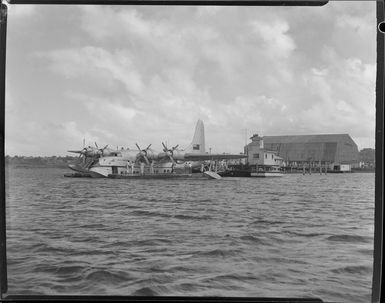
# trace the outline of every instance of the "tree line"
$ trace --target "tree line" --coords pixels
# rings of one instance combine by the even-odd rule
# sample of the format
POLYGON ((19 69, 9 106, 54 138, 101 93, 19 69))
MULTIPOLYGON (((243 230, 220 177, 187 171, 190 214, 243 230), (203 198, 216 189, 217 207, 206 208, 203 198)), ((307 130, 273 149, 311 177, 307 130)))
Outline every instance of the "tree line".
POLYGON ((68 166, 68 164, 73 163, 78 158, 75 156, 47 156, 43 157, 39 156, 35 157, 29 156, 11 156, 7 155, 5 158, 5 165, 15 166, 20 167, 63 167, 63 168, 68 166))

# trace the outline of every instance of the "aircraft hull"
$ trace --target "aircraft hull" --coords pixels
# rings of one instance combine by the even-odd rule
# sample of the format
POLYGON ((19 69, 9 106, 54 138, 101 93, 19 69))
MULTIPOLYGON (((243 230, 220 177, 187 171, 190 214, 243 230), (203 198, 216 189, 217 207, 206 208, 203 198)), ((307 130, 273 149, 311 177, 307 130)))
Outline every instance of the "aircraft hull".
POLYGON ((192 174, 183 174, 171 173, 167 173, 165 174, 159 174, 131 175, 124 175, 112 174, 108 176, 109 178, 118 179, 162 179, 187 178, 191 178, 192 176, 192 174))
POLYGON ((84 169, 81 165, 77 164, 72 164, 68 165, 69 168, 74 171, 80 173, 88 173, 88 170, 84 169))
POLYGON ((104 166, 93 166, 95 167, 91 167, 88 172, 92 176, 90 177, 97 178, 104 178, 108 177, 108 175, 112 174, 112 167, 104 166))

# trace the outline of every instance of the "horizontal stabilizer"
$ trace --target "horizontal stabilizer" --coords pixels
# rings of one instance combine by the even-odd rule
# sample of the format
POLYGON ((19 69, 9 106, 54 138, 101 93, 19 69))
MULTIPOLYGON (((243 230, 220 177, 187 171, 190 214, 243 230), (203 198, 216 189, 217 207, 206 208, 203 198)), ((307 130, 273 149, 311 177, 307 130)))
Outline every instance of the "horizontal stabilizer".
POLYGON ((79 153, 79 154, 83 152, 81 151, 68 150, 67 152, 75 153, 79 153))
POLYGON ((188 153, 184 155, 184 159, 190 161, 197 161, 212 160, 216 160, 235 159, 240 159, 247 158, 247 155, 239 154, 210 154, 206 153, 202 154, 192 153, 188 153))

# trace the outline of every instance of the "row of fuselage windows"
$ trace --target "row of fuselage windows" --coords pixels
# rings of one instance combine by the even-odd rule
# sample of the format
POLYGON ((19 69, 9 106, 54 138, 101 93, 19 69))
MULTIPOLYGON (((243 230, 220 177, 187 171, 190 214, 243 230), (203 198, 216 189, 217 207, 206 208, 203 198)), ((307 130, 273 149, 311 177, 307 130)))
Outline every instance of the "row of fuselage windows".
MULTIPOLYGON (((253 154, 253 158, 255 159, 259 159, 260 157, 259 158, 259 153, 255 154, 253 154)), ((271 158, 274 159, 274 155, 272 154, 271 153, 271 158)), ((268 154, 265 154, 265 158, 267 159, 268 154)))

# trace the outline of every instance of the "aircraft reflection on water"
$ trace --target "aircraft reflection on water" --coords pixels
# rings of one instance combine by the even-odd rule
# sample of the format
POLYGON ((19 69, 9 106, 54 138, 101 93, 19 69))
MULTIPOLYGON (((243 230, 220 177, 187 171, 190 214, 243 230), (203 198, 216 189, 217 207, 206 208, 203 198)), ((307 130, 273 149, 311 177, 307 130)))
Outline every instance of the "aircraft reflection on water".
POLYGON ((216 173, 219 166, 226 166, 225 160, 246 158, 247 156, 243 154, 213 154, 205 152, 205 145, 204 126, 202 121, 198 120, 193 138, 191 144, 184 150, 178 148, 179 144, 169 149, 162 141, 163 151, 158 152, 150 148, 151 144, 142 150, 136 143, 137 150, 126 149, 116 150, 110 149, 107 145, 101 148, 95 143, 95 147, 90 146, 86 147, 81 150, 71 150, 67 152, 79 153, 79 159, 77 163, 71 164, 68 167, 76 172, 73 174, 66 174, 67 177, 98 177, 121 178, 169 178, 192 177, 192 171, 197 170, 201 172, 199 176, 205 175, 206 177, 218 179, 221 177, 216 173))

